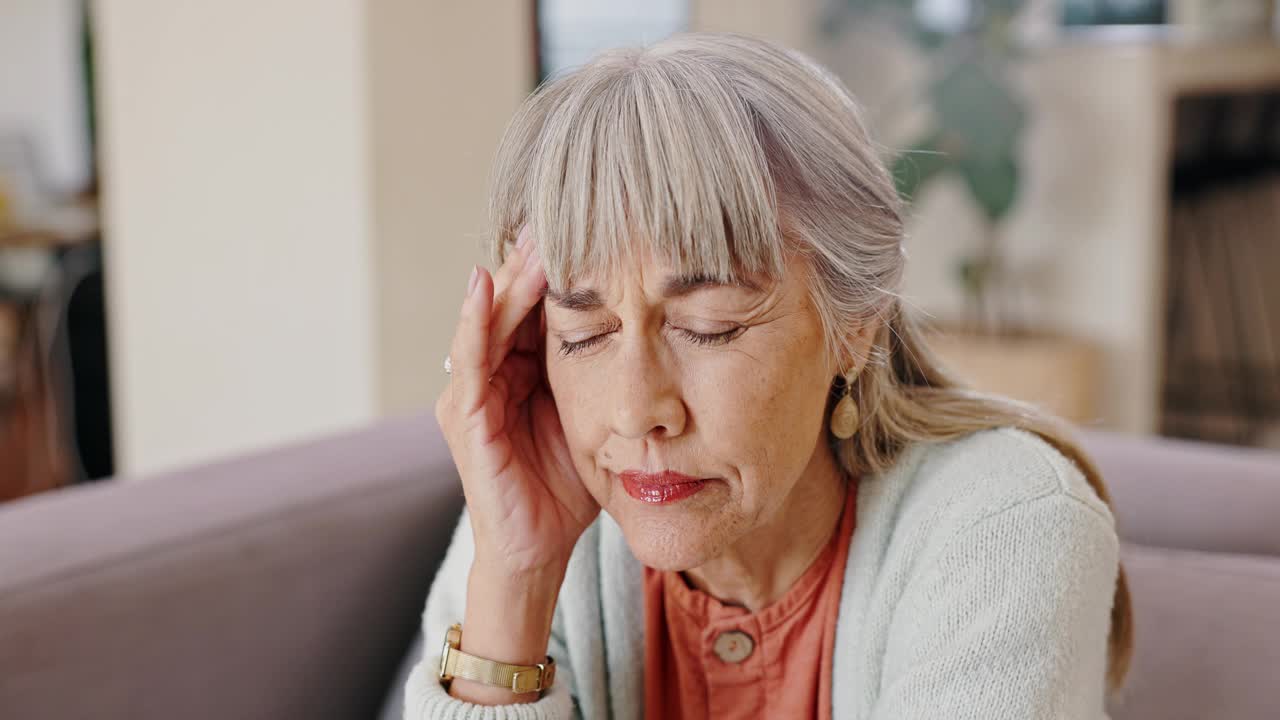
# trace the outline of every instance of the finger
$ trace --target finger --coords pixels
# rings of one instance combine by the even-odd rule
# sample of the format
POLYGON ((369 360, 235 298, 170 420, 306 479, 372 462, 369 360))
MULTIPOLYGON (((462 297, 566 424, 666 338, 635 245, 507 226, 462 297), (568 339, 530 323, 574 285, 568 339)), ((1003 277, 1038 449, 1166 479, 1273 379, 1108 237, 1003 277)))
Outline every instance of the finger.
POLYGON ((541 257, 536 242, 529 242, 526 261, 520 272, 495 300, 490 331, 489 356, 490 367, 497 367, 513 346, 517 329, 542 297, 542 290, 546 283, 546 277, 541 264, 541 257))
POLYGON ((513 250, 504 257, 502 265, 494 275, 494 298, 501 298, 505 290, 520 273, 526 261, 529 249, 529 239, 533 236, 525 225, 518 234, 516 244, 513 250))
POLYGON ((524 318, 516 332, 513 344, 513 350, 521 352, 532 353, 537 350, 543 309, 543 305, 540 301, 524 318))
POLYGON ((547 368, 547 355, 548 351, 547 334, 547 325, 545 307, 545 302, 537 316, 537 329, 533 334, 533 344, 534 348, 531 352, 538 360, 538 366, 541 379, 541 384, 547 388, 551 388, 547 368))
MULTIPOLYGON (((526 268, 532 246, 532 235, 528 225, 523 225, 518 233, 514 249, 504 258, 504 262, 494 277, 493 311, 495 315, 501 315, 503 307, 508 303, 508 291, 526 268)), ((490 354, 490 368, 497 368, 509 349, 493 345, 491 337, 490 354)))
POLYGON ((486 269, 475 266, 475 285, 464 301, 450 353, 452 369, 450 383, 453 412, 461 417, 469 417, 482 407, 484 398, 488 390, 488 344, 492 314, 493 288, 492 279, 486 269))
POLYGON ((533 390, 540 381, 540 376, 537 364, 537 358, 527 353, 513 352, 506 359, 495 375, 494 379, 495 384, 500 377, 503 382, 508 406, 525 402, 533 390))
POLYGON ((549 454, 548 459, 567 473, 573 469, 572 458, 567 453, 567 445, 564 439, 564 432, 555 400, 547 386, 541 384, 533 392, 528 404, 530 419, 541 439, 536 449, 549 454))

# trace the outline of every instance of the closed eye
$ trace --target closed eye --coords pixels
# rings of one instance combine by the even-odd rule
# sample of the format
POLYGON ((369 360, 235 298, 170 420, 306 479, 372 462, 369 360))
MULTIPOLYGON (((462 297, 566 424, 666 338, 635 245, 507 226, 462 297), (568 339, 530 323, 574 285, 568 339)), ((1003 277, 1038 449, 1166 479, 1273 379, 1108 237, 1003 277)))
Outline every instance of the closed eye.
POLYGON ((732 341, 745 330, 745 327, 739 326, 726 331, 712 334, 703 334, 680 328, 676 328, 676 331, 690 341, 699 345, 719 345, 732 341))
MULTIPOLYGON (((738 326, 724 332, 708 334, 696 332, 689 330, 672 326, 674 330, 686 340, 696 345, 703 346, 711 346, 725 344, 737 338, 747 329, 743 326, 738 326)), ((603 333, 578 341, 561 340, 560 350, 561 356, 570 356, 581 353, 605 340, 610 333, 603 333)))
POLYGON ((571 356, 579 353, 597 344, 607 337, 607 334, 599 334, 580 341, 575 341, 561 340, 560 349, 561 356, 571 356))

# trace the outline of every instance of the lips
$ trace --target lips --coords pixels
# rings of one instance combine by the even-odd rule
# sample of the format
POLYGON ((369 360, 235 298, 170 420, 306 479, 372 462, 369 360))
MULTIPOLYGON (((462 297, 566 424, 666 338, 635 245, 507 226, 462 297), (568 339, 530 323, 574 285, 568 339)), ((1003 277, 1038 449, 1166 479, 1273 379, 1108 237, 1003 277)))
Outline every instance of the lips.
POLYGON ((696 494, 709 483, 709 479, 693 477, 672 471, 665 471, 657 473, 647 473, 636 471, 623 471, 619 476, 625 491, 633 498, 639 501, 652 504, 662 504, 673 503, 696 494))

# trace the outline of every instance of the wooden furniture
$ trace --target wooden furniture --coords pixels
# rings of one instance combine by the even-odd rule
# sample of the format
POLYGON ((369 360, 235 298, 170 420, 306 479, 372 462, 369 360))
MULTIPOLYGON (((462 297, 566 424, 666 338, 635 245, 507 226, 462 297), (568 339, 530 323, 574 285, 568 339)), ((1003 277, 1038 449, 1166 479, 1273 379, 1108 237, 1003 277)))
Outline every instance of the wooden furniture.
POLYGON ((978 389, 1030 403, 1071 422, 1084 426, 1098 425, 1099 399, 1098 394, 1103 363, 1102 351, 1094 345, 1084 340, 1043 335, 1011 336, 994 336, 935 331, 929 334, 928 343, 943 359, 949 368, 978 389))
POLYGON ((74 391, 67 337, 67 309, 71 294, 82 277, 85 252, 96 252, 96 235, 84 234, 73 236, 17 229, 0 235, 0 502, 85 480, 77 448, 74 391))

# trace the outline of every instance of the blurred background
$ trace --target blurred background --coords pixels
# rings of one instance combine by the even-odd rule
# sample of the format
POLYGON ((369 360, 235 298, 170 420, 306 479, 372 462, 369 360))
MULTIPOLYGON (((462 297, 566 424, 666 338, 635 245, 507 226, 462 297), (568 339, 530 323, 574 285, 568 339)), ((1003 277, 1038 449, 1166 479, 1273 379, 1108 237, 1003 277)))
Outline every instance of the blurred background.
POLYGON ((485 261, 479 250, 489 161, 509 116, 538 82, 612 46, 648 43, 682 30, 729 30, 756 34, 812 54, 853 90, 911 208, 907 297, 935 323, 937 347, 976 385, 1038 403, 1088 428, 1280 448, 1280 25, 1274 0, 558 0, 471 3, 380 0, 170 2, 166 0, 0 0, 0 501, 117 475, 139 477, 428 410, 446 379, 441 368, 470 264, 485 261))
POLYGON ((611 46, 651 43, 680 30, 736 31, 762 36, 813 55, 849 85, 909 207, 905 299, 929 318, 934 346, 972 385, 1038 404, 1080 425, 1083 446, 1106 479, 1135 610, 1133 672, 1107 708, 1115 720, 1273 719, 1280 654, 1280 176, 1280 20, 1272 0, 0 0, 0 716, 18 718, 402 718, 407 672, 440 645, 442 628, 421 628, 424 598, 464 505, 454 465, 431 414, 470 265, 483 261, 484 203, 492 155, 511 114, 539 82, 611 46))

